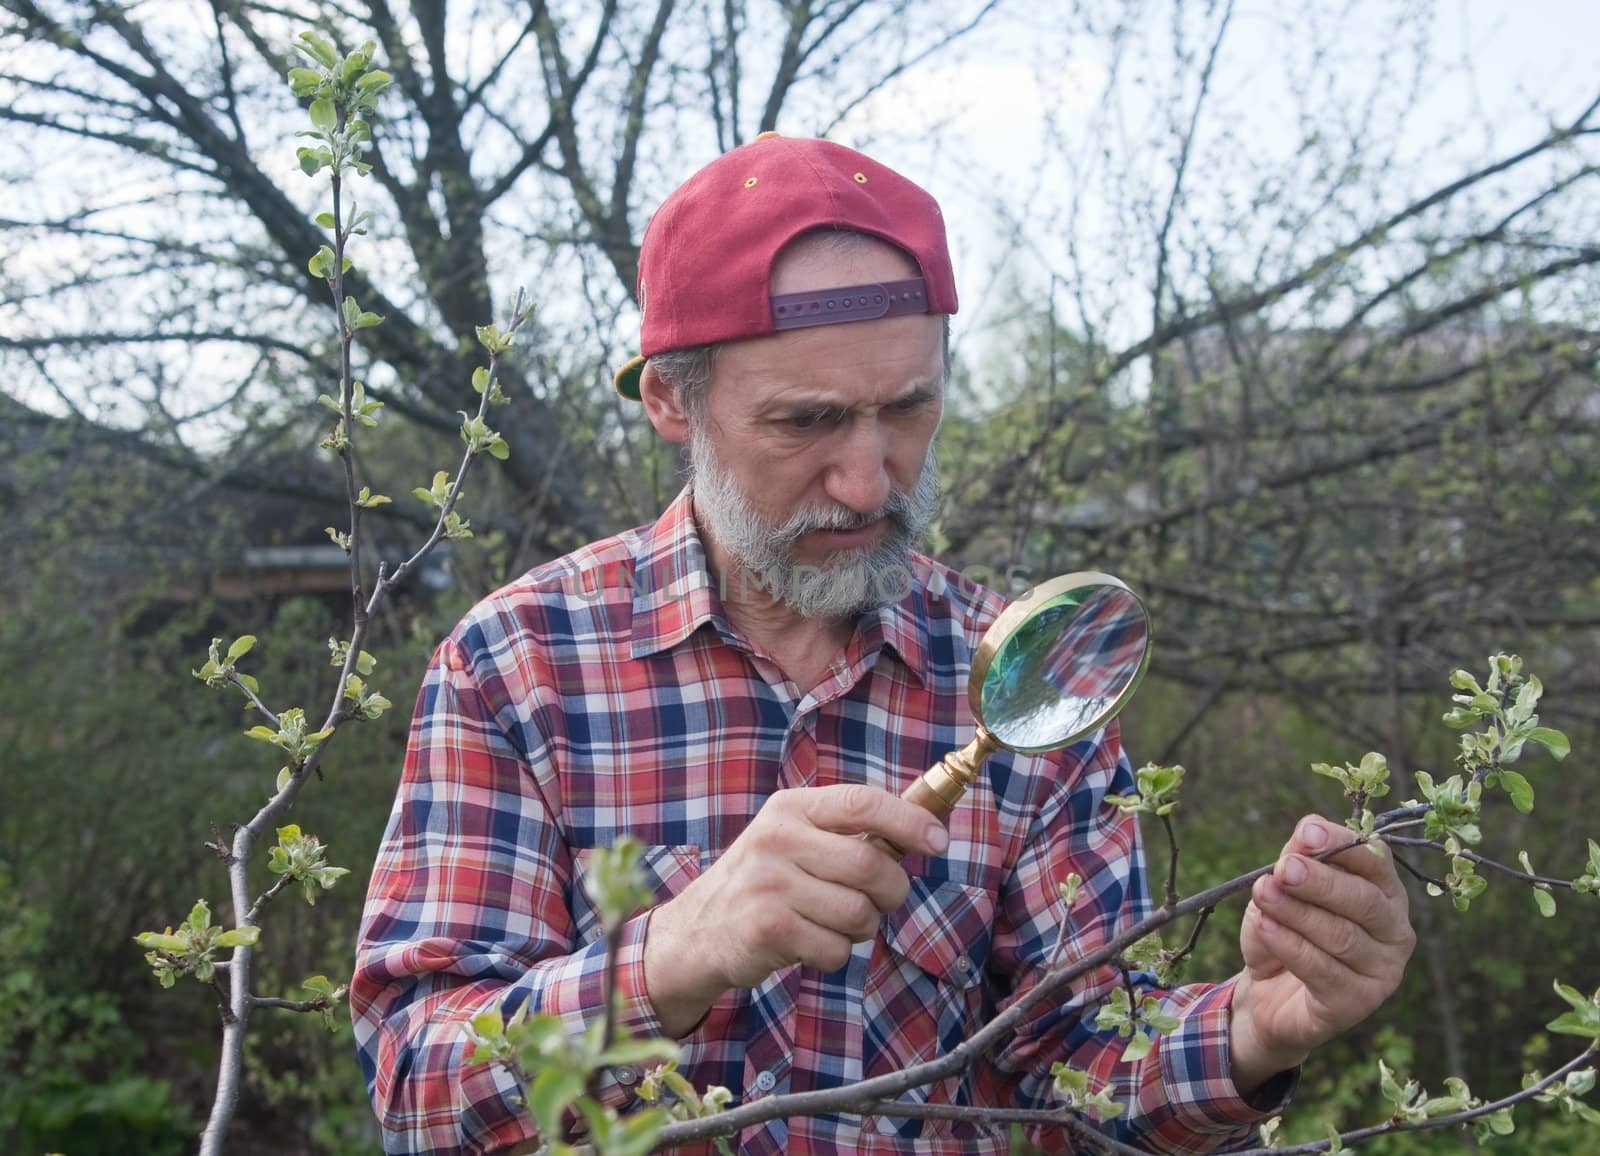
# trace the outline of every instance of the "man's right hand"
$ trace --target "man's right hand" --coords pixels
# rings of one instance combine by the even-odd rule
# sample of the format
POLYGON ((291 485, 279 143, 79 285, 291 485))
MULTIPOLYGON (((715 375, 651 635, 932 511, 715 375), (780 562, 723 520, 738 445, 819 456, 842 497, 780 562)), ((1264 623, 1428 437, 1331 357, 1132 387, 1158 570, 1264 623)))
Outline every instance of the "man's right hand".
POLYGON ((903 849, 938 855, 948 847, 948 833, 930 813, 883 790, 858 784, 778 791, 722 856, 678 896, 652 912, 643 957, 647 990, 668 1038, 686 1035, 728 987, 756 987, 774 971, 799 962, 827 972, 845 966, 854 944, 875 937, 882 916, 905 903, 910 881, 895 859, 859 837, 863 834, 877 834, 903 849))

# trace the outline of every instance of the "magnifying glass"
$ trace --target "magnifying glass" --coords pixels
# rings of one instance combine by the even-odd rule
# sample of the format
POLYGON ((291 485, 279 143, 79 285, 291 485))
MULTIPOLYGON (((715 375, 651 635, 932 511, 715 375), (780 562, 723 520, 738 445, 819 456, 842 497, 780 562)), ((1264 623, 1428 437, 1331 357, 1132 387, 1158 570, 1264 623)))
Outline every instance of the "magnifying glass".
MULTIPOLYGON (((1148 668, 1152 630, 1147 608, 1122 580, 1099 572, 1075 572, 1051 579, 1019 595, 993 622, 980 641, 969 676, 968 699, 978 729, 968 745, 947 755, 904 790, 902 797, 944 820, 975 781, 986 757, 1000 749, 1032 754, 1063 748, 1106 725, 1131 699, 1148 668)), ((905 852, 879 836, 868 840, 898 858, 905 852)))

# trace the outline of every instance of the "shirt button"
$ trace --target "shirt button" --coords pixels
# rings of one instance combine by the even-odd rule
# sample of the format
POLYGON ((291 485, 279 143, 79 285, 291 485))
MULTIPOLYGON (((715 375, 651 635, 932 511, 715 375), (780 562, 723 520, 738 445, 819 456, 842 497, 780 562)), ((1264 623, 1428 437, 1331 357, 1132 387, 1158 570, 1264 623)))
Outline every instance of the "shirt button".
POLYGON ((957 970, 963 973, 970 973, 973 968, 973 964, 969 956, 964 954, 957 957, 955 961, 955 966, 957 970))
POLYGON ((888 1117, 880 1117, 877 1122, 876 1129, 881 1135, 894 1135, 898 1133, 898 1123, 895 1119, 888 1117))
POLYGON ((777 1081, 775 1076, 769 1071, 762 1071, 757 1076, 755 1082, 757 1088, 762 1092, 770 1092, 775 1088, 777 1081))
POLYGON ((637 1069, 631 1066, 625 1066, 616 1070, 616 1077, 619 1083, 628 1086, 634 1085, 637 1081, 639 1076, 637 1069))

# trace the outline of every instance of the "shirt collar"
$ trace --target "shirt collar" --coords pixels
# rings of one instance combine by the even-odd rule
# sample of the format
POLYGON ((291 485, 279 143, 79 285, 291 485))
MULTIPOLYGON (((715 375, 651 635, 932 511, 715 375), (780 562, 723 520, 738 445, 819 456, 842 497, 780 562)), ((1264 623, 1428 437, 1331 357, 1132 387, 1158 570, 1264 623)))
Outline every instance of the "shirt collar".
POLYGON ((691 488, 686 486, 656 521, 641 534, 632 558, 634 587, 630 654, 636 659, 671 648, 685 639, 706 622, 714 621, 728 633, 718 597, 709 574, 705 552, 694 520, 691 488))
MULTIPOLYGON (((709 621, 728 642, 748 648, 726 619, 718 586, 713 580, 693 512, 692 487, 685 487, 658 519, 641 534, 633 556, 634 589, 630 655, 637 659, 675 647, 709 621)), ((910 590, 900 599, 862 615, 851 649, 852 655, 870 655, 886 645, 894 651, 919 685, 926 681, 929 650, 929 630, 924 589, 930 572, 927 560, 913 554, 910 567, 910 590)))

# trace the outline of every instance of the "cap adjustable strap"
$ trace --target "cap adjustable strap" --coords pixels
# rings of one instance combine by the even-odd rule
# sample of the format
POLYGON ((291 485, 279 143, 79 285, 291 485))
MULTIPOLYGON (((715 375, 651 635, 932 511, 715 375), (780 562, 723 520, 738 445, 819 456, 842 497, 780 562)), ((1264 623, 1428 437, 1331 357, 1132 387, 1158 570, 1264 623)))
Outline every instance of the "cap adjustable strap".
POLYGON ((904 280, 778 295, 771 297, 774 330, 781 330, 874 319, 889 316, 926 313, 930 310, 923 277, 904 280))

